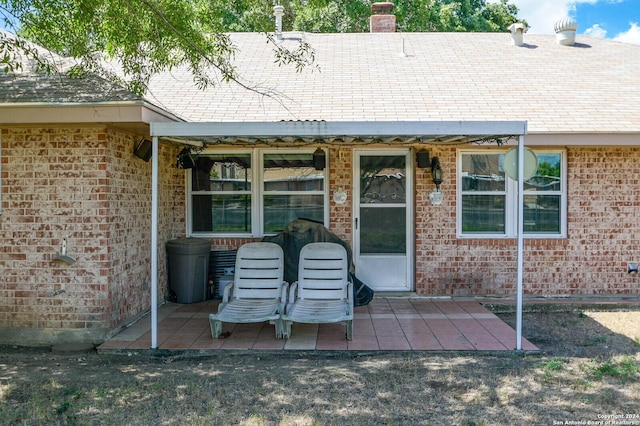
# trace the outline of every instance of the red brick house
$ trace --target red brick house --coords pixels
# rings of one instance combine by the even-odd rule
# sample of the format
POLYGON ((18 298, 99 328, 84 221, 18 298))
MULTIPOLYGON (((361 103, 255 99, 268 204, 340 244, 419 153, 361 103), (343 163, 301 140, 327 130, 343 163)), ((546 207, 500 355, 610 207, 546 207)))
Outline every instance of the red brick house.
POLYGON ((155 77, 145 98, 137 97, 100 80, 86 81, 24 73, 0 76, 1 185, 0 246, 0 343, 25 341, 40 343, 77 339, 101 341, 151 308, 151 258, 152 164, 132 154, 140 139, 158 137, 157 234, 157 304, 168 299, 165 242, 184 235, 211 239, 212 250, 227 250, 279 231, 288 221, 300 217, 317 220, 351 244, 358 276, 377 292, 428 295, 515 295, 517 279, 517 182, 511 173, 509 152, 522 136, 538 167, 524 186, 524 236, 523 281, 525 297, 610 296, 639 297, 639 277, 627 270, 640 260, 640 46, 581 36, 574 43, 548 35, 525 35, 521 41, 507 33, 424 33, 310 34, 284 33, 284 46, 304 37, 316 50, 317 68, 300 71, 274 65, 271 51, 260 34, 232 34, 239 49, 235 63, 255 93, 226 82, 206 91, 197 90, 187 72, 179 70, 155 77), (176 159, 185 147, 191 147, 195 169, 176 169, 176 159), (443 174, 438 194, 431 170, 435 156, 443 174), (314 153, 324 155, 325 167, 314 167, 314 153), (66 254, 76 262, 56 260, 66 241, 66 254))

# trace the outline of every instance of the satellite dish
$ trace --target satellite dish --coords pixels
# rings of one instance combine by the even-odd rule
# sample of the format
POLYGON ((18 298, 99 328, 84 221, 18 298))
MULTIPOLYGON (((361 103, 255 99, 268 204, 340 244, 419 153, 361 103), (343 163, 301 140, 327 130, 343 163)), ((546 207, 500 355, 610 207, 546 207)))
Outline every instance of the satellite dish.
MULTIPOLYGON (((505 155, 503 163, 503 169, 506 175, 515 180, 518 180, 518 148, 516 147, 508 151, 505 155)), ((527 180, 534 176, 537 170, 538 166, 537 156, 535 154, 530 148, 524 148, 524 180, 527 180)))

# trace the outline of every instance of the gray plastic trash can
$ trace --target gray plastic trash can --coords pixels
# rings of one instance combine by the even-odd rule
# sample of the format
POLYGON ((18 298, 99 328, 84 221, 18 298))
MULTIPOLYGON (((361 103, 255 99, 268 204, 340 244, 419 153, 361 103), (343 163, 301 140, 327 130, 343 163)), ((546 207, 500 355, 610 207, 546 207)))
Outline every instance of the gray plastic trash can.
POLYGON ((209 240, 197 238, 182 238, 166 242, 166 246, 168 257, 168 263, 169 283, 171 290, 175 293, 177 303, 181 303, 188 304, 202 301, 207 299, 208 285, 208 271, 211 246, 209 240))

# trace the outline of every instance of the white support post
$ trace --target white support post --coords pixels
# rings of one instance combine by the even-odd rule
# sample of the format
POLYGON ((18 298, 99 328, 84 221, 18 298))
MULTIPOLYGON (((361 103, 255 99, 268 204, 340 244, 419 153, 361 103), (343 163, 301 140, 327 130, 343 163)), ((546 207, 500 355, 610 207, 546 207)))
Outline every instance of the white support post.
POLYGON ((523 270, 524 260, 523 256, 524 248, 524 242, 523 238, 524 230, 524 144, 524 135, 519 135, 518 152, 518 211, 517 253, 517 295, 516 308, 517 312, 516 325, 516 350, 522 350, 522 315, 523 293, 523 270))
POLYGON ((157 349, 158 345, 157 339, 158 333, 157 327, 158 293, 158 251, 157 247, 158 241, 158 150, 158 137, 153 135, 152 142, 152 197, 151 237, 151 349, 157 349))

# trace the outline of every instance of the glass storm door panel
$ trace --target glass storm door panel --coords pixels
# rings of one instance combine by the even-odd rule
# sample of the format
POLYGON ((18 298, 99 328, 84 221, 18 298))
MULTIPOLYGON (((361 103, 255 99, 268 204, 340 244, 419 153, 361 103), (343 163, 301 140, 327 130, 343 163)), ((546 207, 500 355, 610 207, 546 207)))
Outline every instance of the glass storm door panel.
POLYGON ((411 291, 413 286, 413 212, 411 207, 413 203, 412 172, 409 150, 355 150, 354 231, 354 258, 357 277, 374 290, 379 291, 411 291))

